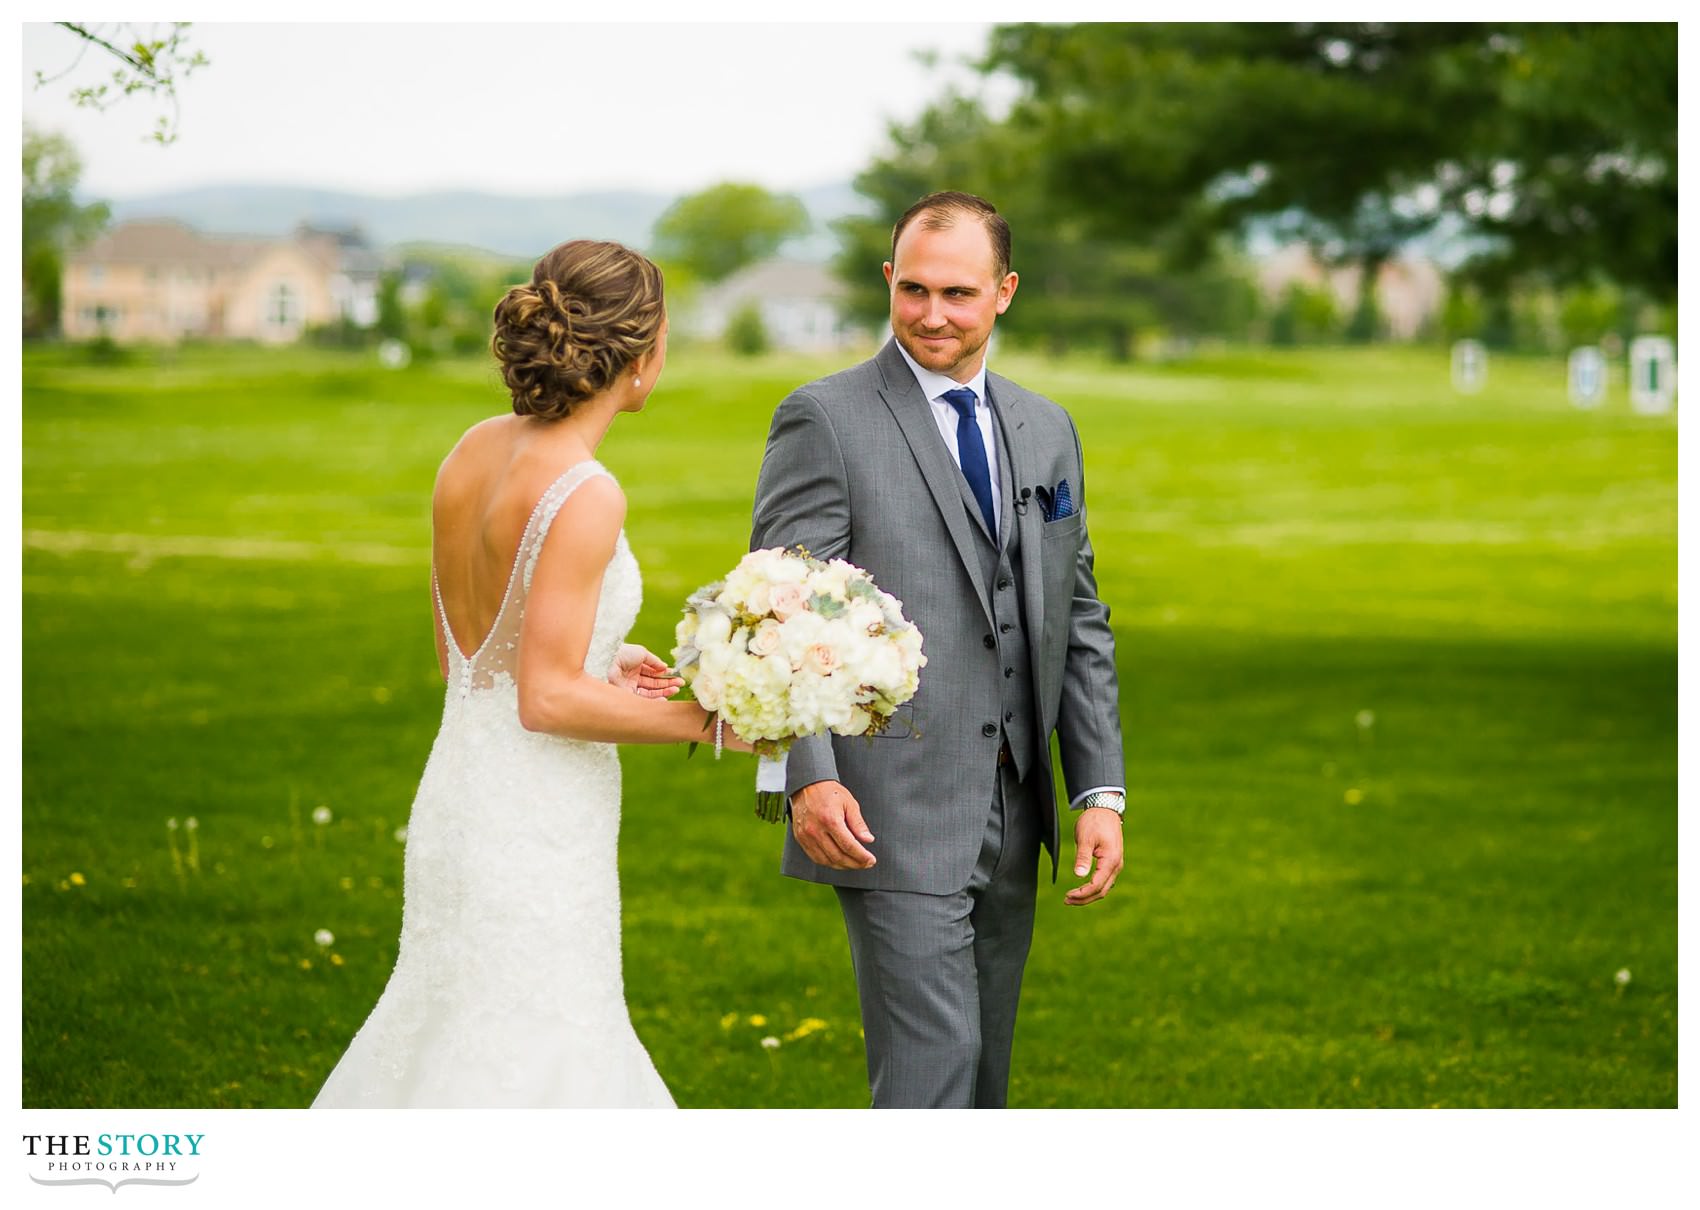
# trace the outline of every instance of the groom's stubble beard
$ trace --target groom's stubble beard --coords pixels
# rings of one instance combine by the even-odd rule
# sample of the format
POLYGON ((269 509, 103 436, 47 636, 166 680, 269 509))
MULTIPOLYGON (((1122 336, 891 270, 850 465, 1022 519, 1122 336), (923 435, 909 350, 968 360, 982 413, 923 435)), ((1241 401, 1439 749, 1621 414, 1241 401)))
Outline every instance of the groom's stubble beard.
POLYGON ((965 333, 952 325, 938 335, 953 337, 958 343, 930 349, 920 341, 919 334, 905 328, 893 314, 890 325, 894 337, 916 362, 927 370, 963 381, 973 376, 980 366, 995 323, 989 326, 979 341, 970 348, 964 344, 965 333))

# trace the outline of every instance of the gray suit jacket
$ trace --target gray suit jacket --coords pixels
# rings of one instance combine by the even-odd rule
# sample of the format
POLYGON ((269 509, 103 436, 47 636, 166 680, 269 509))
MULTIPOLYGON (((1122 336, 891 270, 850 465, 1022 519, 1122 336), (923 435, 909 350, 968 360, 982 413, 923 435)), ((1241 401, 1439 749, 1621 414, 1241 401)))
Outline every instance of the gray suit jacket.
MULTIPOLYGON (((923 635, 926 663, 913 701, 900 707, 887 734, 873 739, 824 736, 797 741, 790 753, 786 788, 792 793, 818 780, 837 780, 856 796, 873 835, 877 863, 871 870, 837 870, 815 864, 787 832, 782 870, 795 877, 846 886, 943 894, 961 890, 972 876, 995 790, 1000 670, 988 597, 960 479, 923 392, 893 342, 874 358, 793 391, 775 411, 756 491, 751 549, 802 544, 817 558, 843 558, 867 570, 881 588, 897 596, 923 635)), ((1023 605, 1032 668, 1034 749, 1048 766, 1051 734, 1056 733, 1069 796, 1096 786, 1124 784, 1113 637, 1094 579, 1078 432, 1064 409, 996 374, 987 374, 987 391, 1014 481, 1001 483, 1003 526, 1020 525, 1023 605), (1051 487, 1068 479, 1077 512, 1047 524, 1036 500, 1018 511, 1012 500, 1024 487, 1051 487)), ((1056 878, 1060 827, 1053 779, 1035 776, 1047 815, 1045 839, 1056 878)))

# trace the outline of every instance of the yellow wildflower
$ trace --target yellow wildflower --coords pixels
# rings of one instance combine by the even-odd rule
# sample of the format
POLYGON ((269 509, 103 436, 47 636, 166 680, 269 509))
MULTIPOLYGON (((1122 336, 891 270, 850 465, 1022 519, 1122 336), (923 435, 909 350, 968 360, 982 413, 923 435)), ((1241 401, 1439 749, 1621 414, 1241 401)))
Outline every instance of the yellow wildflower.
POLYGON ((767 1019, 765 1015, 755 1014, 748 1017, 748 1024, 753 1027, 759 1028, 767 1025, 767 1019))
POLYGON ((83 874, 79 872, 72 872, 69 876, 69 880, 72 885, 78 886, 82 886, 86 885, 86 880, 83 874))
POLYGON ((720 1019, 720 1027, 725 1031, 730 1031, 737 1022, 739 1018, 739 1014, 735 1012, 729 1012, 720 1019))
POLYGON ((785 1036, 784 1040, 789 1042, 798 1040, 828 1027, 828 1023, 824 1020, 810 1017, 801 1021, 794 1030, 785 1036))

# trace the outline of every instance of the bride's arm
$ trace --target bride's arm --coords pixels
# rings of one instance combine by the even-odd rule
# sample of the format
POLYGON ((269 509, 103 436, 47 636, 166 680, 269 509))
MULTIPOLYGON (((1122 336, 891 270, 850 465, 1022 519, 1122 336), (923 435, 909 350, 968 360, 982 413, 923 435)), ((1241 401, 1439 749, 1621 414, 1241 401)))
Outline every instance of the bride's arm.
POLYGON ((682 742, 712 737, 706 725, 712 718, 697 702, 653 700, 616 687, 584 669, 603 578, 625 516, 626 500, 616 483, 597 475, 580 485, 560 508, 545 537, 531 580, 520 637, 516 676, 520 722, 527 729, 579 740, 622 743, 682 742))

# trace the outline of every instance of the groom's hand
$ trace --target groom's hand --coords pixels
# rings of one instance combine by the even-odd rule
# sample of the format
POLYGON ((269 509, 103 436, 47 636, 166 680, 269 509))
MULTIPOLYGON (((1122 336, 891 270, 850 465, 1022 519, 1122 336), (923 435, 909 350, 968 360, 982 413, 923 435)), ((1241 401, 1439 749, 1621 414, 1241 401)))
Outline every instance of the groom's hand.
POLYGON ((876 840, 862 817, 857 800, 840 782, 827 780, 809 784, 791 797, 792 832, 796 840, 810 858, 819 865, 840 869, 863 869, 873 867, 877 858, 863 846, 876 840))
POLYGON ((1076 877, 1085 877, 1090 871, 1093 875, 1088 882, 1067 892, 1064 900, 1071 905, 1084 905, 1103 898, 1113 886, 1123 866, 1122 818, 1115 812, 1104 807, 1090 807, 1081 811, 1075 826, 1077 855, 1074 870, 1076 877), (1091 870, 1096 861, 1096 871, 1091 870))

